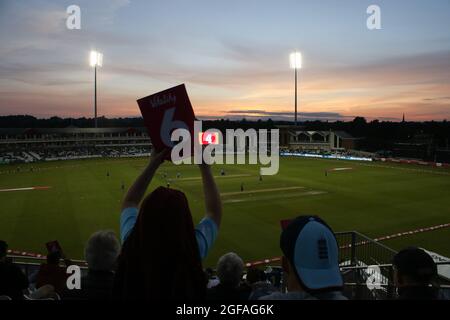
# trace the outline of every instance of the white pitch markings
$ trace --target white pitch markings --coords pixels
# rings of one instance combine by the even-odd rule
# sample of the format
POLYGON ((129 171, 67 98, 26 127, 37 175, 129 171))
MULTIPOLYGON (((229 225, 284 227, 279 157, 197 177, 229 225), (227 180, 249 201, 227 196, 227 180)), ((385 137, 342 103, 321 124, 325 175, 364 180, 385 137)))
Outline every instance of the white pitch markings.
POLYGON ((22 191, 39 190, 44 190, 52 188, 48 186, 38 186, 36 187, 30 187, 18 188, 4 189, 0 189, 0 192, 5 192, 22 191))
POLYGON ((276 188, 262 189, 245 191, 237 192, 235 192, 221 193, 221 196, 240 195, 241 194, 260 193, 265 192, 282 191, 291 190, 303 189, 306 187, 295 186, 297 187, 292 187, 276 188))
MULTIPOLYGON (((224 175, 214 176, 214 178, 231 178, 242 177, 246 177, 253 176, 250 174, 236 174, 234 175, 224 175)), ((203 178, 201 177, 189 177, 185 178, 180 178, 176 179, 174 178, 171 180, 175 182, 178 181, 183 181, 196 180, 200 180, 203 178)))
POLYGON ((230 203, 238 203, 255 201, 266 200, 274 200, 288 198, 295 198, 299 197, 312 196, 325 194, 328 192, 322 191, 316 191, 312 190, 312 191, 303 192, 290 194, 282 194, 268 195, 264 197, 252 197, 248 198, 232 199, 227 199, 222 201, 223 204, 230 203))

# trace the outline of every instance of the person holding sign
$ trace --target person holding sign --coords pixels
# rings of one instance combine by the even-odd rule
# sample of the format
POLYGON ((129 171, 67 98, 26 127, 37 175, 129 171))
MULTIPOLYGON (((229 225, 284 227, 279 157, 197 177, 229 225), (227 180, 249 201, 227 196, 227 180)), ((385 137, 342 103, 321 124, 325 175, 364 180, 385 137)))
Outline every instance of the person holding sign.
POLYGON ((203 271, 201 262, 207 255, 215 241, 221 221, 222 211, 220 196, 209 166, 204 164, 199 165, 202 178, 205 201, 206 215, 195 228, 187 199, 184 193, 180 191, 163 187, 159 187, 145 197, 146 190, 158 168, 166 158, 170 150, 166 149, 157 153, 153 152, 150 162, 128 191, 122 203, 122 211, 120 219, 120 234, 123 245, 121 253, 119 257, 113 292, 114 297, 120 299, 204 299, 206 291, 206 281, 203 271))

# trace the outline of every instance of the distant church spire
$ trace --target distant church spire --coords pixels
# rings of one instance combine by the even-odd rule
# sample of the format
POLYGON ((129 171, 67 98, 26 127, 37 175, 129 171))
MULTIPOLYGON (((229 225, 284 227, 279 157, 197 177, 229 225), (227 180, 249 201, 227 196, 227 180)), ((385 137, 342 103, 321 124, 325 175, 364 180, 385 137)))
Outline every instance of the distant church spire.
POLYGON ((402 121, 404 124, 405 120, 405 114, 403 112, 403 116, 402 121))

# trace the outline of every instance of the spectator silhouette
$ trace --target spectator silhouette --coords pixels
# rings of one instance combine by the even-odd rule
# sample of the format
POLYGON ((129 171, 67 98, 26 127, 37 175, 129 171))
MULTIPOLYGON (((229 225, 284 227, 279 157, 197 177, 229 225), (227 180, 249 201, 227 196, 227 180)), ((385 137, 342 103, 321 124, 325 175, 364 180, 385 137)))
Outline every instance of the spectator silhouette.
POLYGON ((250 293, 250 287, 241 284, 242 277, 244 269, 244 262, 236 253, 230 252, 219 258, 217 265, 217 274, 220 281, 218 285, 208 289, 207 296, 207 300, 247 300, 250 293))
POLYGON ((181 191, 160 187, 151 193, 140 203, 156 171, 168 153, 168 149, 152 155, 150 163, 130 188, 123 201, 120 222, 122 249, 118 259, 118 268, 115 278, 113 294, 115 298, 124 299, 179 299, 188 300, 204 298, 206 293, 206 281, 202 266, 201 260, 205 258, 214 242, 219 228, 221 217, 221 206, 220 197, 209 166, 205 165, 199 165, 203 181, 206 212, 206 217, 194 228, 191 214, 186 196, 181 191))
POLYGON ((256 267, 250 267, 247 272, 246 281, 251 291, 249 298, 249 300, 256 300, 263 296, 268 295, 278 290, 274 287, 268 280, 267 282, 267 277, 264 271, 256 267))
POLYGON ((20 268, 16 265, 11 263, 7 257, 7 252, 8 246, 6 242, 0 239, 0 296, 7 296, 14 300, 23 300, 23 291, 28 287, 29 283, 27 278, 20 268))
POLYGON ((332 230, 325 222, 318 217, 312 216, 300 216, 290 222, 281 234, 280 245, 283 255, 282 262, 286 278, 288 293, 280 293, 278 292, 259 298, 263 300, 269 299, 280 300, 304 300, 308 299, 339 300, 343 300, 347 299, 341 293, 343 286, 343 280, 340 272, 338 260, 338 247, 336 239, 332 230))
POLYGON ((393 257, 394 278, 394 282, 397 288, 400 300, 433 300, 438 298, 438 290, 431 286, 433 281, 437 276, 437 266, 431 257, 424 250, 412 247, 400 251, 393 257))
POLYGON ((112 298, 112 294, 114 279, 114 272, 116 267, 116 263, 120 250, 120 245, 118 239, 113 231, 97 231, 91 235, 85 247, 85 258, 88 265, 88 273, 81 278, 81 289, 77 289, 67 290, 64 296, 65 299, 102 300, 108 300, 112 298))

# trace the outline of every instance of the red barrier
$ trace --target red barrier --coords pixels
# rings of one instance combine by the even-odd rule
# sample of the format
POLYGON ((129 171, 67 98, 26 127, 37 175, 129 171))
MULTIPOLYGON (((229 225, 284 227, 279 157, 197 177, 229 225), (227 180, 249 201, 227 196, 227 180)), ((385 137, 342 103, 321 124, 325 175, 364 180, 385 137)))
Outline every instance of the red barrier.
MULTIPOLYGON (((450 223, 443 224, 424 228, 421 228, 409 231, 394 234, 380 237, 373 239, 375 242, 392 239, 405 236, 426 232, 427 232, 450 227, 450 223)), ((281 257, 274 257, 269 259, 259 260, 255 261, 246 263, 246 267, 253 267, 261 265, 266 265, 272 262, 277 262, 281 261, 281 257)), ((349 245, 341 246, 338 248, 343 249, 347 249, 351 247, 350 243, 349 245)), ((365 245, 366 241, 355 243, 355 246, 365 245)))

